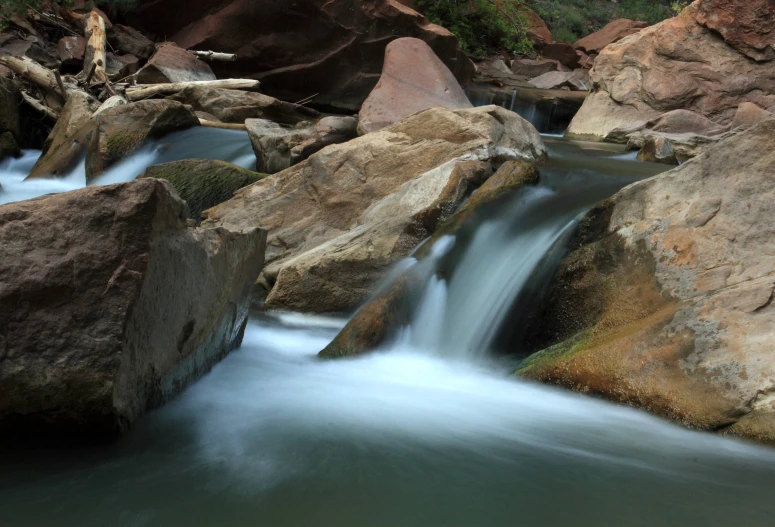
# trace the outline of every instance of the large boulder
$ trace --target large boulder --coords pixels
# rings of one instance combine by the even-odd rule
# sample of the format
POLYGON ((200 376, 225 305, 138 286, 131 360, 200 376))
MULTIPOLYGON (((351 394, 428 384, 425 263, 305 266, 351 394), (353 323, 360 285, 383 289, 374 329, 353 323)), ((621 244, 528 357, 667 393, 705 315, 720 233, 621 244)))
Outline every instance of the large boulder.
POLYGON ((557 42, 548 44, 542 48, 542 56, 549 59, 556 60, 562 64, 562 65, 572 69, 578 65, 580 61, 580 57, 572 45, 562 42, 557 42))
POLYGON ((163 179, 169 182, 188 206, 189 217, 197 222, 201 220, 201 212, 232 198, 235 191, 260 180, 267 175, 250 171, 227 162, 218 160, 194 159, 187 159, 150 166, 139 178, 152 178, 163 179))
POLYGON ((0 133, 10 132, 18 143, 21 142, 21 123, 19 109, 22 102, 21 94, 15 82, 0 76, 0 133))
POLYGON ((757 61, 770 61, 775 59, 775 31, 772 24, 775 19, 775 4, 770 0, 703 0, 692 5, 692 14, 698 23, 721 35, 726 42, 749 57, 757 61))
POLYGON ((199 125, 199 120, 191 109, 176 101, 162 100, 146 100, 112 107, 92 116, 79 128, 70 120, 61 122, 67 125, 67 129, 78 129, 74 136, 63 133, 52 134, 51 145, 32 170, 27 179, 68 176, 85 156, 85 163, 87 180, 92 181, 117 162, 154 140, 174 132, 183 130, 199 125))
POLYGON ((135 76, 137 83, 142 84, 172 83, 181 82, 215 80, 216 77, 209 65, 187 51, 172 43, 165 43, 160 45, 144 67, 139 70, 135 76))
POLYGON ((63 66, 81 66, 83 62, 86 51, 87 42, 85 38, 80 36, 67 36, 60 39, 57 46, 57 55, 63 66))
POLYGON ((0 423, 4 440, 30 434, 61 439, 60 431, 91 436, 110 435, 124 430, 147 410, 163 404, 239 344, 247 317, 251 285, 261 269, 265 235, 261 230, 234 232, 223 229, 188 229, 185 204, 165 181, 148 179, 103 187, 94 187, 1 206, 0 211, 0 423))
POLYGON ((480 161, 492 168, 509 159, 542 160, 546 155, 541 137, 532 126, 516 114, 500 107, 489 106, 455 111, 436 108, 417 113, 393 125, 342 144, 327 147, 300 164, 237 192, 234 199, 205 212, 207 223, 232 229, 258 225, 269 231, 266 282, 273 289, 267 305, 273 308, 295 308, 318 312, 351 310, 367 297, 376 279, 391 263, 408 254, 421 239, 433 233, 439 208, 432 204, 451 195, 448 206, 454 208, 460 197, 449 185, 465 184, 472 190, 475 178, 453 175, 459 162, 480 161), (310 286, 334 292, 329 296, 315 295, 310 286), (337 259, 336 251, 347 248, 347 254, 337 259), (370 243, 384 244, 370 252, 370 243), (430 214, 426 221, 421 218, 424 209, 430 214), (411 232, 399 232, 402 225, 411 232), (385 227, 387 220, 397 222, 385 227))
POLYGON ((740 105, 737 109, 734 117, 729 127, 733 129, 742 128, 749 128, 764 120, 772 117, 774 115, 769 111, 764 109, 752 103, 746 102, 740 105))
POLYGON ((605 47, 641 30, 648 27, 648 23, 626 19, 619 19, 611 22, 598 31, 587 36, 578 41, 574 45, 575 48, 589 55, 594 54, 599 54, 605 47))
MULTIPOLYGON (((740 51, 738 40, 725 41, 716 31, 699 23, 700 14, 719 7, 716 0, 698 0, 677 17, 645 29, 605 48, 598 57, 590 74, 593 85, 591 94, 569 127, 568 136, 600 140, 614 129, 640 121, 647 121, 671 110, 682 109, 694 111, 722 125, 730 124, 738 106, 744 102, 752 102, 765 109, 775 104, 775 60, 756 61, 740 51)), ((762 29, 775 34, 774 17, 761 19, 762 29)), ((729 3, 750 9, 750 3, 736 0, 729 3)))
POLYGON ((119 52, 123 54, 132 55, 141 60, 147 60, 155 53, 155 46, 153 42, 147 38, 134 28, 118 24, 114 24, 107 32, 107 40, 114 52, 119 52))
POLYGON ((546 305, 526 341, 535 349, 555 344, 527 359, 518 372, 525 377, 561 385, 639 407, 698 429, 720 431, 775 444, 775 407, 773 396, 775 364, 771 344, 775 335, 775 289, 775 250, 768 249, 775 239, 771 212, 775 206, 774 152, 775 119, 770 119, 747 131, 725 139, 699 157, 665 174, 631 185, 593 209, 579 227, 574 244, 553 278, 546 305))
POLYGON ((286 124, 292 124, 319 119, 321 113, 305 106, 282 101, 264 94, 239 90, 215 88, 204 86, 190 86, 169 98, 190 105, 197 111, 205 112, 214 115, 222 122, 235 123, 244 123, 246 119, 260 118, 286 124))
POLYGON ((279 172, 299 163, 323 148, 332 144, 342 143, 356 137, 358 121, 355 117, 337 116, 328 116, 314 124, 308 123, 292 127, 282 126, 274 122, 263 119, 249 119, 245 122, 250 139, 257 158, 257 169, 262 172, 272 174, 279 172))
POLYGON ((384 66, 379 82, 363 104, 359 117, 359 133, 367 133, 377 131, 421 110, 437 107, 452 109, 470 108, 471 104, 454 76, 426 43, 416 38, 400 38, 390 43, 386 49, 384 66))
POLYGON ((212 64, 221 77, 260 78, 265 93, 284 100, 295 101, 314 96, 314 104, 356 111, 380 78, 385 48, 390 41, 403 36, 415 37, 426 41, 463 85, 473 76, 473 65, 457 47, 457 38, 447 30, 431 23, 417 12, 395 0, 297 0, 289 10, 288 2, 273 0, 203 0, 195 2, 188 0, 141 0, 137 10, 137 21, 159 36, 163 36, 185 48, 237 53, 237 62, 212 64))

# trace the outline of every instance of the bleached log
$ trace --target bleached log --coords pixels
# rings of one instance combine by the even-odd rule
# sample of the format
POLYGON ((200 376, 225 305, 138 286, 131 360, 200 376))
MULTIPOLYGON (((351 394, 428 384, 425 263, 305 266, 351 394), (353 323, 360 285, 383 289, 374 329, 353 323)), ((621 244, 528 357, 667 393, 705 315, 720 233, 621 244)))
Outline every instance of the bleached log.
POLYGON ((193 81, 177 83, 171 83, 140 85, 129 86, 126 90, 127 98, 132 102, 162 95, 165 96, 177 93, 188 87, 201 86, 215 88, 251 91, 255 91, 259 89, 260 85, 260 81, 249 79, 219 79, 221 80, 203 81, 193 81))
POLYGON ((59 114, 25 92, 22 91, 21 94, 24 102, 32 108, 48 117, 54 121, 57 121, 59 117, 59 114))
POLYGON ((114 95, 105 100, 99 108, 95 111, 93 115, 95 116, 101 113, 110 108, 122 105, 127 103, 126 98, 120 95, 114 95))
POLYGON ((199 58, 204 60, 215 61, 233 62, 237 60, 237 54, 215 52, 211 51, 196 51, 192 50, 191 53, 195 55, 199 58))
POLYGON ((94 70, 92 77, 99 82, 103 82, 107 80, 107 76, 105 69, 107 61, 106 54, 106 35, 105 20, 98 14, 96 10, 92 10, 86 19, 85 36, 87 40, 87 45, 84 58, 84 75, 94 70))
POLYGON ((206 127, 224 129, 232 130, 247 131, 247 126, 243 123, 227 123, 217 122, 205 120, 200 118, 199 121, 201 126, 206 127))

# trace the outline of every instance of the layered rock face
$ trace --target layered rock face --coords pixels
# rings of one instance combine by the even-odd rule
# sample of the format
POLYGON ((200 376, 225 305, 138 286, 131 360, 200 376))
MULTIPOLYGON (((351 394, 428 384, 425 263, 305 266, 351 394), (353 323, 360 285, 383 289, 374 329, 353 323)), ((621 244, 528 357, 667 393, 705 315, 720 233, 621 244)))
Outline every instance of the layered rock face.
POLYGON ((186 223, 186 207, 168 183, 152 178, 125 184, 96 187, 0 206, 0 427, 9 427, 2 434, 36 433, 49 428, 80 434, 113 434, 127 428, 140 414, 172 397, 240 343, 248 309, 250 289, 262 266, 265 233, 259 230, 236 232, 223 229, 188 229, 186 223))
POLYGON ((452 213, 461 200, 492 173, 493 168, 510 159, 541 160, 546 156, 541 137, 532 126, 516 114, 499 107, 488 107, 453 111, 437 108, 415 114, 391 126, 339 145, 329 146, 297 165, 237 192, 234 199, 205 212, 208 224, 237 229, 260 226, 269 232, 265 286, 271 288, 266 307, 318 312, 351 310, 366 298, 388 266, 408 253, 434 230, 439 218, 452 213), (460 162, 478 163, 463 173, 458 167, 460 162))
POLYGON ((775 60, 769 57, 775 40, 775 25, 771 2, 766 0, 721 2, 714 0, 698 0, 677 17, 643 30, 605 48, 598 57, 590 74, 593 85, 591 94, 569 127, 568 134, 575 137, 601 139, 614 129, 634 122, 650 120, 667 111, 681 109, 694 111, 721 125, 729 124, 741 102, 751 102, 762 108, 770 108, 775 102, 775 60), (725 13, 743 13, 747 14, 734 19, 726 17, 725 13))
POLYGON ((297 101, 314 95, 316 104, 351 110, 357 110, 379 79, 386 45, 395 38, 407 36, 424 39, 464 85, 473 73, 473 65, 457 48, 457 39, 448 31, 427 21, 422 15, 395 0, 300 0, 290 4, 284 0, 233 0, 229 2, 218 0, 142 0, 137 10, 138 18, 149 30, 186 48, 236 53, 239 57, 236 63, 213 64, 219 77, 248 77, 261 79, 265 93, 284 100, 297 101))
POLYGON ((386 48, 384 65, 379 82, 363 104, 359 116, 359 132, 364 133, 376 131, 392 124, 412 114, 425 109, 438 107, 452 109, 470 108, 471 104, 452 73, 424 41, 414 38, 400 38, 390 43, 386 48))
POLYGON ((695 428, 721 431, 775 444, 775 386, 772 341, 775 330, 775 308, 772 304, 775 279, 775 257, 769 248, 775 238, 770 218, 775 202, 775 180, 772 176, 775 154, 771 146, 775 131, 775 118, 721 142, 675 170, 629 186, 591 212, 579 228, 572 249, 554 277, 548 301, 540 318, 541 324, 528 341, 535 347, 561 342, 529 358, 518 373, 526 377, 557 384, 649 410, 695 428))

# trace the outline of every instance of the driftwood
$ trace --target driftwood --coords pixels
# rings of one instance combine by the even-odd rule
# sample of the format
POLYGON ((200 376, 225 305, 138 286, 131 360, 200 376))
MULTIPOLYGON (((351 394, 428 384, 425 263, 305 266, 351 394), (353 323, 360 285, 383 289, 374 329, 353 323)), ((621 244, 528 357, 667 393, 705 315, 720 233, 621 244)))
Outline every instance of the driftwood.
POLYGON ((27 57, 0 56, 0 65, 5 66, 19 76, 38 86, 46 91, 58 92, 59 84, 54 73, 50 70, 39 64, 35 61, 27 57))
POLYGON ((243 131, 247 131, 247 126, 243 123, 226 123, 210 121, 203 119, 199 119, 200 125, 204 127, 243 131))
POLYGON ((27 93, 23 91, 21 93, 24 102, 37 111, 43 114, 51 119, 55 121, 59 119, 59 113, 48 107, 38 100, 34 98, 27 93))
POLYGON ((127 99, 132 102, 162 95, 171 95, 181 91, 186 88, 190 87, 201 86, 215 88, 229 89, 251 91, 257 90, 260 86, 260 82, 256 80, 246 79, 220 79, 222 80, 204 81, 193 81, 187 82, 129 86, 126 90, 127 99))
POLYGON ((193 50, 189 52, 193 54, 199 58, 205 60, 216 61, 233 62, 237 60, 237 54, 224 53, 209 51, 193 51, 193 50))
POLYGON ((106 36, 105 21, 98 13, 93 9, 86 20, 85 36, 88 40, 84 58, 84 74, 89 74, 90 80, 93 78, 100 82, 107 82, 107 76, 105 68, 107 62, 106 53, 106 36))

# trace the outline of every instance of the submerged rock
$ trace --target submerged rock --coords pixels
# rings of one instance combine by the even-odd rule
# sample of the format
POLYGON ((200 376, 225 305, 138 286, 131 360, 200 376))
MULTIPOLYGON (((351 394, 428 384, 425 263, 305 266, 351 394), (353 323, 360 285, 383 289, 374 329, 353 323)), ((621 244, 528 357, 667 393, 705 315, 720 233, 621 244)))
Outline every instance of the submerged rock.
POLYGON ((266 279, 273 289, 266 306, 279 309, 290 308, 321 312, 352 310, 373 290, 375 280, 392 263, 406 255, 435 228, 440 209, 432 204, 444 196, 457 196, 446 205, 453 209, 463 196, 453 186, 464 182, 472 191, 471 178, 453 176, 459 162, 478 161, 496 167, 508 159, 543 160, 546 155, 541 137, 532 126, 516 114, 499 107, 486 107, 453 111, 436 108, 417 113, 393 125, 342 144, 329 146, 297 165, 237 192, 234 199, 205 212, 206 223, 233 228, 260 226, 269 232, 266 279), (329 291, 330 295, 315 294, 310 288, 329 291), (377 239, 381 245, 371 252, 370 247, 377 239), (426 220, 422 218, 425 209, 429 212, 426 220))
MULTIPOLYGON (((360 121, 358 127, 361 134, 377 131, 421 110, 438 107, 454 110, 468 108, 472 106, 455 77, 427 44, 421 40, 414 38, 400 38, 390 43, 385 50, 385 60, 380 80, 363 104, 359 117, 360 121)), ((504 65, 508 74, 512 72, 504 65)))
POLYGON ((770 119, 747 131, 727 138, 697 158, 665 174, 631 185, 595 208, 580 225, 570 254, 564 259, 554 277, 548 299, 529 341, 535 349, 556 344, 528 358, 518 373, 525 377, 557 384, 642 408, 698 429, 721 431, 775 445, 775 418, 772 341, 775 330, 775 308, 772 304, 775 279, 775 259, 769 247, 775 237, 770 217, 775 201, 775 181, 772 177, 775 155, 770 145, 775 134, 775 119, 770 119))
POLYGON ((221 122, 236 123, 243 123, 248 119, 260 118, 286 124, 292 124, 319 119, 321 114, 315 110, 301 105, 285 102, 260 93, 207 87, 203 86, 192 86, 169 98, 191 106, 197 111, 207 112, 216 116, 221 122))
POLYGON ((266 177, 266 175, 250 171, 224 161, 199 159, 189 159, 150 166, 140 178, 152 178, 163 179, 171 183, 179 195, 188 205, 189 217, 197 222, 201 220, 202 211, 232 198, 235 191, 266 177))
MULTIPOLYGON (((698 0, 677 17, 645 29, 605 48, 598 57, 590 74, 594 89, 569 127, 568 136, 601 140, 616 128, 650 120, 670 110, 682 109, 694 111, 723 126, 731 123, 738 105, 748 101, 766 109, 775 103, 775 62, 763 51, 762 60, 757 62, 742 52, 740 38, 750 30, 759 35, 775 35, 775 18, 766 16, 756 22, 760 27, 749 28, 750 19, 748 15, 737 20, 725 19, 723 15, 729 10, 752 10, 751 2, 735 1, 698 0), (729 26, 728 39, 720 38, 710 19, 729 26), (730 31, 735 25, 740 31, 730 31), (702 24, 711 23, 711 29, 702 24)), ((755 0, 756 4, 767 13, 766 0, 755 0)))
POLYGON ((185 205, 168 183, 150 178, 130 183, 96 187, 0 206, 0 425, 4 439, 29 436, 60 441, 62 432, 99 437, 124 431, 144 412, 169 400, 240 343, 247 316, 250 289, 261 268, 266 233, 259 230, 236 232, 223 229, 187 229, 185 205))

